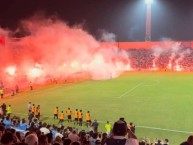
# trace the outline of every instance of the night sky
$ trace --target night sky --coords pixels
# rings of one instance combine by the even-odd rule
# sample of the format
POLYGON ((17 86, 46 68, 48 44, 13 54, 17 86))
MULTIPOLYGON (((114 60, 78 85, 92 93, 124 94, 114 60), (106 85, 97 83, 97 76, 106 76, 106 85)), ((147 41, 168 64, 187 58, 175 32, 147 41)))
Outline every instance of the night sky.
MULTIPOLYGON (((1 1, 0 8, 0 26, 3 28, 8 28, 14 30, 18 27, 20 20, 28 18, 38 12, 45 13, 46 16, 56 15, 59 18, 67 23, 72 26, 78 24, 83 24, 84 29, 93 35, 98 39, 100 30, 104 30, 116 34, 117 41, 144 41, 145 37, 146 6, 144 0, 5 0, 1 1)), ((193 40, 193 0, 154 0, 152 7, 152 41, 162 40, 164 38, 169 38, 173 40, 193 40)))

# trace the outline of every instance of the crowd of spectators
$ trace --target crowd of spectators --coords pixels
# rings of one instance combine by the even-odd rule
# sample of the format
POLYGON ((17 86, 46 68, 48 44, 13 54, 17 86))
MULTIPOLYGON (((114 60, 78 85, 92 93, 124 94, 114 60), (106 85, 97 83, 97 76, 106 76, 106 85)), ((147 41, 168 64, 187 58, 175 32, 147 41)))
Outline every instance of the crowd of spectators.
POLYGON ((172 71, 193 71, 193 49, 189 48, 181 48, 176 50, 174 49, 163 49, 159 50, 153 49, 131 49, 127 50, 129 61, 130 66, 132 70, 145 70, 149 71, 153 70, 172 71))
MULTIPOLYGON (((135 134, 135 125, 132 123, 127 124, 123 117, 119 119, 119 120, 115 122, 112 128, 108 120, 105 126, 106 132, 101 132, 95 129, 94 121, 87 130, 79 130, 75 127, 66 126, 55 124, 51 125, 41 121, 34 117, 31 123, 24 118, 17 117, 12 115, 11 116, 6 113, 2 113, 0 117, 0 134, 1 144, 6 145, 20 144, 21 145, 139 145, 149 145, 169 145, 169 141, 170 140, 166 139, 162 141, 157 139, 152 142, 147 138, 142 140, 138 140, 135 134)), ((1 106, 6 106, 6 103, 1 106)))

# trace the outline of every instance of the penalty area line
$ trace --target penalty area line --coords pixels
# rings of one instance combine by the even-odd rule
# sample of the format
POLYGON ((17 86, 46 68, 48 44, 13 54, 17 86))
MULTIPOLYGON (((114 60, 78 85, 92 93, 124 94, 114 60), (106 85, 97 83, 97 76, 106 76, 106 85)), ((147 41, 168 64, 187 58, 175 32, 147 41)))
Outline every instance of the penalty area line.
POLYGON ((133 91, 139 87, 144 84, 144 81, 140 83, 135 86, 124 93, 117 97, 117 98, 121 98, 127 94, 127 95, 131 93, 133 91))

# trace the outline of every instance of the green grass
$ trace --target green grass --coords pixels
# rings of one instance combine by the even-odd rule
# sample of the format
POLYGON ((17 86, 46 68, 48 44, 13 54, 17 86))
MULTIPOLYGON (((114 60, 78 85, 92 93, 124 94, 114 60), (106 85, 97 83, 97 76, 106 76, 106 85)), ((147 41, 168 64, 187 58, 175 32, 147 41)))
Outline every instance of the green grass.
MULTIPOLYGON (((168 138, 171 145, 177 145, 183 141, 186 140, 190 133, 184 133, 187 132, 192 132, 193 124, 193 119, 192 115, 193 109, 193 73, 157 73, 153 72, 135 73, 126 73, 118 78, 109 80, 99 81, 88 81, 71 84, 59 84, 52 86, 46 86, 27 92, 23 92, 13 97, 11 96, 5 98, 1 101, 12 105, 13 114, 16 113, 22 113, 20 116, 26 117, 27 111, 27 105, 29 101, 36 104, 40 104, 41 108, 42 120, 51 123, 56 123, 58 122, 46 116, 53 116, 53 110, 55 106, 58 106, 60 110, 66 110, 69 106, 73 111, 77 108, 82 109, 84 114, 89 110, 92 118, 101 121, 99 129, 104 132, 104 125, 107 120, 111 121, 112 125, 119 117, 124 117, 127 122, 133 122, 137 125, 136 134, 140 140, 144 137, 148 137, 152 140, 157 137, 161 139, 168 138), (169 129, 167 130, 162 130, 149 128, 145 128, 143 126, 165 129, 169 129), (186 131, 184 132, 175 132, 177 131, 186 131), (168 131, 168 130, 175 130, 173 131, 168 131)), ((73 124, 64 123, 64 124, 73 126, 73 124)))

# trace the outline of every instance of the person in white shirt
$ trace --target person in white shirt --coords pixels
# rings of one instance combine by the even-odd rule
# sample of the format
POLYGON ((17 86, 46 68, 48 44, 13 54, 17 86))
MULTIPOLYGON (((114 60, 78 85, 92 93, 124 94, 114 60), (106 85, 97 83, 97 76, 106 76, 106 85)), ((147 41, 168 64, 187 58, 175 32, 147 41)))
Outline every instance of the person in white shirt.
POLYGON ((28 104, 28 111, 31 112, 32 110, 32 105, 30 101, 28 104))
POLYGON ((43 123, 42 127, 40 129, 41 132, 45 135, 49 133, 50 133, 50 131, 47 127, 46 129, 47 124, 45 123, 43 123))

